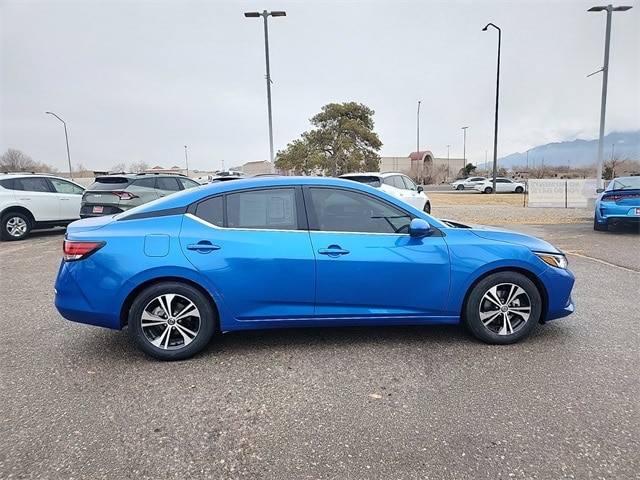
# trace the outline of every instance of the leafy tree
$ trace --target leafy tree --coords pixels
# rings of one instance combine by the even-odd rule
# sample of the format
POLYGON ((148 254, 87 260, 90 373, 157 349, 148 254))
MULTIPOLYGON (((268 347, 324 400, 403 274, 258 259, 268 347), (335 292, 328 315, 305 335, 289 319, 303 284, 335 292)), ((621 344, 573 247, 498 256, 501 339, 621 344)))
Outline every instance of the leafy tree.
POLYGON ((362 104, 353 102, 338 104, 334 103, 323 106, 322 111, 309 120, 317 129, 302 133, 301 139, 295 140, 283 150, 278 152, 275 165, 278 169, 286 171, 290 170, 297 174, 316 174, 337 176, 344 173, 356 171, 374 171, 379 169, 380 157, 377 153, 383 144, 373 129, 374 125, 373 118, 374 111, 362 104))

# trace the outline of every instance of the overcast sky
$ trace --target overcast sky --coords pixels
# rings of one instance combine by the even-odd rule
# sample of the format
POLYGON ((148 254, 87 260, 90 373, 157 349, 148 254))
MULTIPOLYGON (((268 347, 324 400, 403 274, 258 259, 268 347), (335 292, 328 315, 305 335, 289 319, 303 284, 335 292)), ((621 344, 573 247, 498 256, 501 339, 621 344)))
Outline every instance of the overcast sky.
MULTIPOLYGON (((504 156, 550 142, 598 138, 602 74, 586 77, 603 66, 606 12, 586 12, 598 2, 581 0, 549 1, 220 1, 0 1, 2 70, 0 154, 14 148, 61 171, 68 170, 63 124, 45 111, 53 111, 67 123, 71 162, 94 171, 140 162, 167 167, 184 165, 186 144, 190 170, 212 170, 269 158, 269 148, 263 19, 243 17, 244 11, 286 10, 287 16, 268 19, 273 112, 274 147, 276 152, 312 128, 309 119, 328 103, 358 101, 374 110, 375 130, 383 143, 381 156, 406 156, 417 147, 417 105, 420 100, 420 147, 442 157, 463 158, 463 126, 467 126, 466 154, 472 164, 492 159, 498 31, 481 29, 490 21, 502 30, 498 156, 504 156)), ((606 132, 640 130, 640 7, 636 0, 625 0, 615 5, 633 5, 631 11, 613 13, 606 132)))

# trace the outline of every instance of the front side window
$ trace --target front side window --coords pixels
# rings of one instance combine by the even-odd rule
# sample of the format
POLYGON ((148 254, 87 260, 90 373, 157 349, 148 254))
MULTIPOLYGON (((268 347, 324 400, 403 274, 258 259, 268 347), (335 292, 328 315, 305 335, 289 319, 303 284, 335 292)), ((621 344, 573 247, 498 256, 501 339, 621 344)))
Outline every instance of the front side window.
POLYGON ((388 234, 407 233, 411 219, 411 215, 397 207, 367 194, 339 189, 319 188, 310 188, 311 206, 316 217, 315 223, 309 226, 314 230, 332 232, 379 233, 388 234))
POLYGON ((51 178, 50 180, 55 188, 56 192, 64 194, 76 194, 80 195, 84 192, 80 187, 70 182, 64 180, 51 178))
POLYGON ((178 177, 177 179, 184 189, 192 188, 200 185, 199 183, 188 178, 186 178, 178 177))
POLYGON ((417 186, 410 178, 406 176, 402 176, 401 179, 404 180, 405 186, 406 184, 405 188, 412 191, 417 191, 417 186))

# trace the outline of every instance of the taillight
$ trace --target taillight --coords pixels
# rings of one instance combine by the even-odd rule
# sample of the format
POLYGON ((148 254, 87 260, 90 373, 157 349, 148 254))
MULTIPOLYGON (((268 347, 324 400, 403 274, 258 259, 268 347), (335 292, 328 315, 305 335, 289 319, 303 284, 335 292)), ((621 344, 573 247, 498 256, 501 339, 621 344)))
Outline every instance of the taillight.
POLYGON ((85 259, 96 252, 107 243, 103 241, 77 241, 63 240, 63 257, 65 261, 76 261, 85 259))
POLYGON ((117 196, 118 196, 120 200, 130 200, 136 198, 138 198, 138 196, 129 192, 123 191, 114 191, 111 193, 117 196))

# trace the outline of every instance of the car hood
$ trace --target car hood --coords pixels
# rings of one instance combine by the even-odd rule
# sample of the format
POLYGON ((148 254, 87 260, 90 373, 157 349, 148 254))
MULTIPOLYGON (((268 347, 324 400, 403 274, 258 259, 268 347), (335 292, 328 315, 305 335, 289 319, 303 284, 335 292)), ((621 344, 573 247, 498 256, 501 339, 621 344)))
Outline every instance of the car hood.
POLYGON ((451 228, 457 228, 464 229, 484 239, 519 245, 525 246, 535 252, 557 253, 562 254, 563 252, 548 242, 544 240, 525 234, 497 227, 475 224, 466 224, 454 221, 446 220, 440 220, 451 228))

